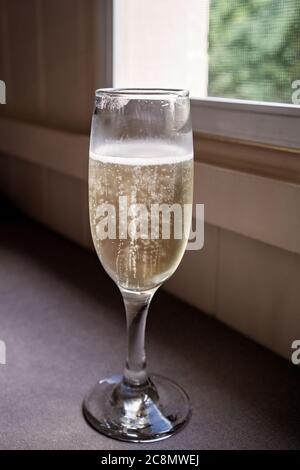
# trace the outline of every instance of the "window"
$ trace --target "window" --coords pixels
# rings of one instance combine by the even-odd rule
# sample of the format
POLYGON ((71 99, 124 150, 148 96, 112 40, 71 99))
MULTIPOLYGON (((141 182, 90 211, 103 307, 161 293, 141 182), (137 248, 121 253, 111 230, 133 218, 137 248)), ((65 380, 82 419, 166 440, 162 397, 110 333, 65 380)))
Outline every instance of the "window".
POLYGON ((299 126, 300 110, 300 0, 185 0, 114 0, 113 23, 113 85, 124 87, 169 87, 189 89, 193 98, 192 111, 195 130, 202 132, 290 147, 300 147, 299 126))
POLYGON ((300 0, 190 0, 186 2, 179 0, 115 0, 114 33, 114 86, 159 86, 189 88, 192 97, 201 98, 206 96, 272 102, 292 103, 293 83, 300 79, 300 0))

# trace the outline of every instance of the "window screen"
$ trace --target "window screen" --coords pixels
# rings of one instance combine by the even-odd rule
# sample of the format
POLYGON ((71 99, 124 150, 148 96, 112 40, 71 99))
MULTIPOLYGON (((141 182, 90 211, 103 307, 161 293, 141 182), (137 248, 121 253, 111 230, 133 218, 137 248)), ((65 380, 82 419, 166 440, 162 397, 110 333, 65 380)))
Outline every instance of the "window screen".
POLYGON ((300 0, 211 0, 209 11, 209 60, 208 95, 212 96, 244 99, 251 100, 281 102, 288 103, 292 102, 293 83, 300 79, 300 0))

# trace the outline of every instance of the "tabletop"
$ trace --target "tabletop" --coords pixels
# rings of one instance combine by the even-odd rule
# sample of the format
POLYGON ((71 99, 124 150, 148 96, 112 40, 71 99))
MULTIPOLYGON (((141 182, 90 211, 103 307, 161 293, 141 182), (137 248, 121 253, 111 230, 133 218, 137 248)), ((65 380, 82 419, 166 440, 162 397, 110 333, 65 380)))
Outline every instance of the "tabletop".
POLYGON ((82 401, 85 394, 99 379, 122 371, 125 353, 125 315, 119 291, 103 270, 95 254, 82 248, 24 217, 4 204, 0 211, 1 220, 0 241, 0 339, 6 344, 6 365, 0 363, 0 449, 7 449, 218 449, 300 449, 300 369, 215 320, 160 289, 156 294, 151 305, 147 328, 147 350, 149 370, 169 377, 181 384, 190 395, 193 411, 191 421, 181 432, 164 441, 148 444, 130 444, 110 439, 98 433, 87 424, 82 415, 82 401))

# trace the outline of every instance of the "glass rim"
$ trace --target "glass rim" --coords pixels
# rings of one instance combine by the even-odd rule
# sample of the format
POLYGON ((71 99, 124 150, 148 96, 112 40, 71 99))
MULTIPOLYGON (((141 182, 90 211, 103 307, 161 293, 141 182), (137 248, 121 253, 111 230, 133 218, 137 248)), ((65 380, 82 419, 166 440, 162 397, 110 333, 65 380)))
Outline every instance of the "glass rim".
POLYGON ((158 99, 183 98, 189 98, 189 91, 185 89, 151 88, 100 88, 95 91, 95 96, 98 97, 105 96, 116 97, 131 99, 158 99))

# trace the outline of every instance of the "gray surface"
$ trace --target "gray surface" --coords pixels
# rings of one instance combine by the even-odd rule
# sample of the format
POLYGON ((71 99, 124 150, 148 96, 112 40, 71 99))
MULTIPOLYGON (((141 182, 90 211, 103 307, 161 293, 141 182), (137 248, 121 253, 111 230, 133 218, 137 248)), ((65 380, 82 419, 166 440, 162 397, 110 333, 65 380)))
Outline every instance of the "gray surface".
POLYGON ((147 345, 149 369, 168 376, 182 384, 189 393, 193 404, 193 415, 190 423, 183 431, 170 439, 154 444, 126 444, 106 438, 89 427, 81 415, 81 404, 84 394, 99 378, 122 369, 125 350, 125 318, 120 296, 116 287, 103 271, 95 255, 30 222, 2 210, 0 238, 0 339, 5 340, 7 348, 7 366, 0 365, 0 449, 132 449, 136 448, 171 449, 252 449, 256 448, 273 449, 300 448, 300 378, 299 369, 208 317, 161 291, 157 293, 152 306, 148 324, 147 345))

